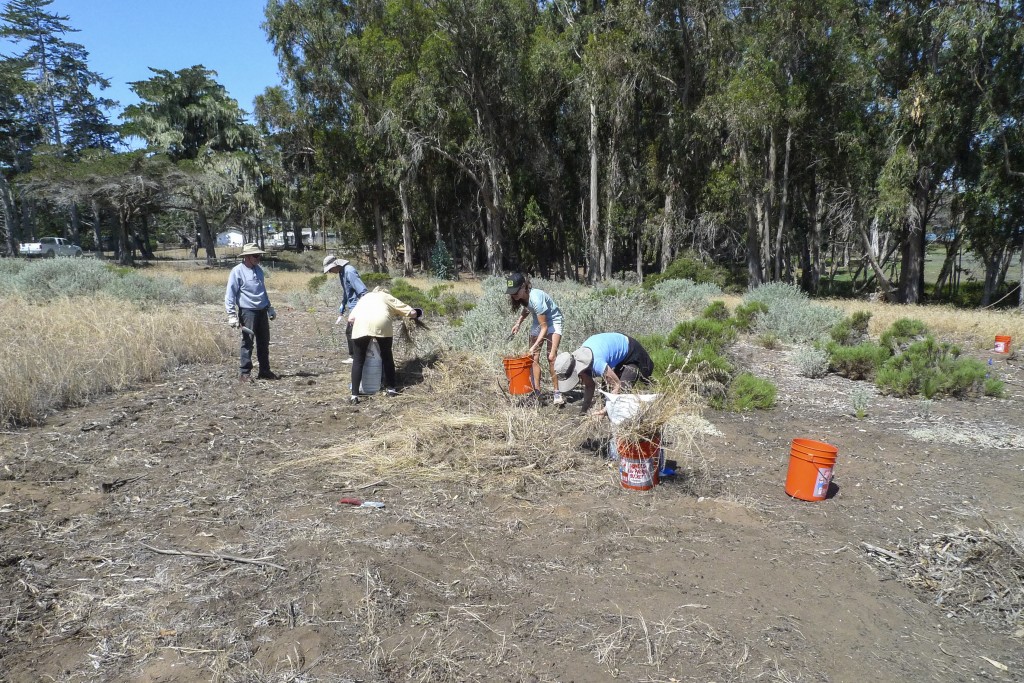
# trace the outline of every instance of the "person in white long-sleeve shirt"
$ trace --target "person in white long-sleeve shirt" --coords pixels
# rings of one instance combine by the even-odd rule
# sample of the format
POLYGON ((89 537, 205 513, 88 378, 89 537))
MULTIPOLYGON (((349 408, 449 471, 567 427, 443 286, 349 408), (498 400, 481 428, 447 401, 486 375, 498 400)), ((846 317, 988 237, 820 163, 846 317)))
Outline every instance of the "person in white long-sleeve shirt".
POLYGON ((408 317, 416 320, 423 317, 423 309, 413 308, 381 289, 377 289, 362 296, 352 311, 349 318, 352 325, 352 338, 354 350, 351 374, 351 394, 349 402, 354 405, 359 403, 358 392, 361 383, 363 368, 370 343, 373 339, 377 340, 381 356, 385 388, 385 393, 389 396, 397 396, 396 371, 393 353, 393 317, 408 317))
POLYGON ((228 324, 233 328, 242 327, 239 382, 251 382, 253 345, 255 341, 259 369, 257 377, 261 379, 277 379, 277 375, 271 371, 269 358, 270 320, 276 319, 276 313, 270 302, 265 283, 264 273, 259 263, 264 252, 255 243, 245 244, 239 255, 242 259, 241 263, 234 267, 229 275, 225 295, 225 306, 228 316, 228 324))

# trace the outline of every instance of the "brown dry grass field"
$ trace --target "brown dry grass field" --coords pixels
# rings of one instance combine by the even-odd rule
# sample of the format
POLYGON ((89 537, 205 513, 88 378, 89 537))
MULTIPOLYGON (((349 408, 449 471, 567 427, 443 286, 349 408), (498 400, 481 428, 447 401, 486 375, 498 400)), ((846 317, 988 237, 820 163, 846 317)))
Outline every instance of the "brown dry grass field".
MULTIPOLYGON (((677 474, 649 491, 624 490, 604 448, 612 436, 607 424, 579 416, 577 393, 565 409, 524 403, 502 391, 502 371, 469 354, 435 353, 427 329, 399 347, 400 397, 371 396, 350 407, 343 338, 330 302, 307 308, 280 305, 270 354, 281 379, 241 386, 235 379, 237 344, 217 304, 182 308, 190 338, 210 335, 217 351, 48 414, 40 424, 0 432, 0 681, 280 682, 427 681, 675 681, 1024 681, 1024 514, 1019 495, 1024 466, 1024 371, 1017 355, 989 352, 994 332, 1024 340, 1020 316, 863 304, 876 326, 909 314, 961 341, 1007 382, 1008 397, 934 401, 898 399, 835 375, 812 381, 797 374, 787 348, 765 349, 744 338, 730 351, 734 361, 777 384, 780 398, 771 411, 738 414, 707 410, 682 392, 665 423, 666 457, 677 462, 677 474), (839 448, 832 489, 827 500, 806 503, 783 492, 793 437, 823 440, 839 448), (362 508, 338 502, 346 497, 383 503, 384 508, 362 508), (850 397, 863 393, 861 417, 856 416, 850 397)), ((280 272, 271 285, 283 294, 302 292, 312 273, 280 272)), ((190 283, 222 287, 225 270, 198 271, 190 283)), ((142 324, 149 312, 110 318, 114 328, 142 324)), ((59 340, 45 352, 69 360, 76 352, 59 340)), ((104 340, 85 337, 101 358, 104 340)))

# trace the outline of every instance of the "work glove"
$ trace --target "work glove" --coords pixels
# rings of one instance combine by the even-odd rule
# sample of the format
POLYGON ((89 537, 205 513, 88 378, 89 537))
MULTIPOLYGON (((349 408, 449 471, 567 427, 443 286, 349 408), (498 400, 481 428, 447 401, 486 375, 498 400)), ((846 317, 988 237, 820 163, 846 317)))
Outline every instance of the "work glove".
POLYGON ((228 315, 228 325, 232 328, 237 328, 239 324, 239 321, 236 315, 228 315))
POLYGON ((424 313, 423 309, 419 308, 414 308, 413 311, 413 316, 411 316, 415 319, 420 319, 423 317, 424 313))
POLYGON ((276 319, 276 312, 273 306, 269 306, 268 309, 268 313, 269 321, 270 319, 272 321, 276 319))
POLYGON ((343 315, 339 315, 336 320, 334 324, 337 325, 341 324, 344 320, 344 316, 343 315))

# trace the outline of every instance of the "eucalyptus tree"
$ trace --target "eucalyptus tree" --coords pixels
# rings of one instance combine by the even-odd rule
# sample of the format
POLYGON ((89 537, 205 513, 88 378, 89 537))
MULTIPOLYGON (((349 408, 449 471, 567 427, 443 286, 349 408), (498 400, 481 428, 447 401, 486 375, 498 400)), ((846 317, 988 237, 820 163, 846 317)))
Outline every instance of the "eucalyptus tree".
POLYGON ((179 166, 187 179, 177 184, 178 189, 189 202, 189 209, 194 212, 208 259, 216 259, 214 232, 210 219, 216 216, 223 224, 242 203, 240 193, 255 194, 258 183, 253 177, 257 167, 251 157, 259 144, 257 128, 245 121, 245 114, 215 79, 216 73, 199 64, 176 72, 150 68, 153 78, 129 84, 142 101, 126 108, 121 116, 125 121, 124 134, 139 137, 146 141, 150 151, 166 154, 170 162, 179 166))
MULTIPOLYGON (((317 136, 324 134, 316 130, 285 88, 277 86, 267 89, 255 98, 255 115, 264 146, 263 156, 266 182, 262 185, 263 204, 278 215, 289 216, 299 213, 298 206, 305 188, 309 183, 314 171, 314 160, 322 151, 322 146, 316 143, 317 136)), ((290 226, 295 234, 301 235, 301 230, 294 224, 290 226)))
MULTIPOLYGON (((314 154, 304 157, 302 167, 291 166, 285 170, 295 188, 317 187, 305 197, 336 198, 343 195, 354 197, 357 211, 368 207, 369 215, 361 215, 363 224, 374 224, 379 266, 384 264, 383 210, 398 193, 388 168, 396 161, 388 149, 394 142, 401 148, 402 128, 391 123, 402 120, 391 113, 386 102, 394 75, 406 70, 396 37, 381 27, 389 13, 384 2, 351 3, 326 0, 269 0, 265 8, 266 27, 294 103, 294 115, 284 130, 290 130, 289 135, 302 135, 300 128, 306 125, 318 141, 314 154), (396 132, 399 140, 388 140, 396 132)), ((389 12, 393 17, 402 17, 401 7, 396 6, 389 12)), ((421 7, 417 2, 408 9, 418 11, 421 7)))
MULTIPOLYGON (((982 305, 989 305, 1003 284, 1015 253, 1021 249, 1020 283, 1024 283, 1024 126, 1024 10, 1020 2, 1001 1, 962 7, 948 31, 957 45, 956 56, 963 73, 961 80, 973 103, 969 142, 957 159, 957 188, 961 195, 960 207, 968 243, 986 266, 982 305)), ((1018 306, 1024 305, 1023 286, 1017 300, 1018 306)))
MULTIPOLYGON (((30 137, 21 132, 14 136, 23 143, 32 136, 32 146, 49 145, 52 149, 47 153, 72 157, 87 149, 112 149, 120 138, 104 112, 117 103, 97 95, 93 91, 109 88, 108 80, 88 68, 88 53, 82 45, 66 40, 65 36, 76 31, 68 23, 68 17, 49 11, 52 0, 8 0, 0 13, 0 36, 6 38, 15 49, 15 54, 3 58, 5 75, 19 72, 24 83, 19 89, 19 127, 35 129, 30 137)), ((10 183, 14 175, 30 171, 31 162, 24 153, 17 169, 13 165, 8 168, 0 191, 3 195, 9 247, 13 244, 17 209, 10 183)), ((20 220, 23 231, 30 237, 34 232, 31 203, 22 202, 20 220)), ((68 209, 71 216, 72 236, 77 242, 79 229, 78 204, 72 204, 68 209)))
POLYGON ((17 249, 19 213, 12 183, 17 176, 26 172, 31 168, 32 149, 40 142, 38 127, 31 125, 28 114, 31 85, 24 77, 25 62, 13 59, 0 60, 0 199, 3 209, 3 223, 6 252, 13 254, 17 249))

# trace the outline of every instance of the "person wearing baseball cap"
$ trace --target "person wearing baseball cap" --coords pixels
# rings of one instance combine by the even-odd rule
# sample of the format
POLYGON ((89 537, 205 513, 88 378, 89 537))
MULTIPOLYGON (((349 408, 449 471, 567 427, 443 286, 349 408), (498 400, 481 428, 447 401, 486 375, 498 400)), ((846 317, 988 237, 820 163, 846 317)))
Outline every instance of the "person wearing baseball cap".
POLYGON ((620 333, 600 333, 589 337, 576 351, 560 353, 555 360, 554 365, 559 390, 564 393, 573 389, 579 382, 583 384, 584 396, 581 412, 586 413, 592 406, 597 378, 603 379, 608 386, 610 393, 618 393, 624 389, 629 390, 637 382, 649 383, 654 369, 653 361, 641 344, 631 337, 620 333))
POLYGON ((533 357, 532 375, 535 394, 539 395, 542 368, 540 359, 541 351, 546 342, 548 348, 546 361, 552 377, 553 389, 552 403, 557 406, 562 406, 565 402, 559 389, 554 365, 563 331, 563 315, 560 309, 546 292, 532 287, 529 278, 517 272, 506 277, 506 292, 512 312, 519 311, 519 317, 511 330, 511 336, 516 335, 526 318, 532 314, 533 318, 530 333, 530 344, 528 355, 533 357))

